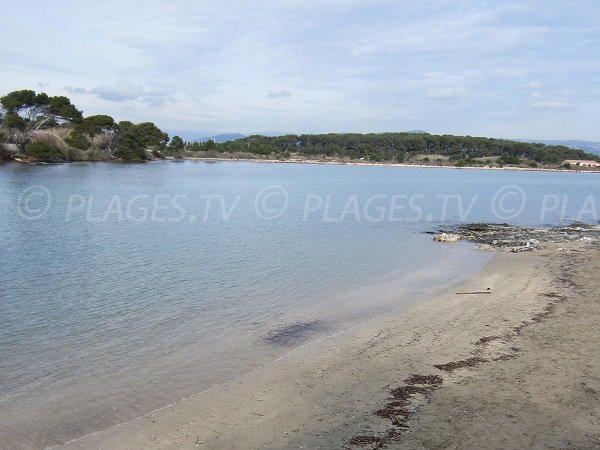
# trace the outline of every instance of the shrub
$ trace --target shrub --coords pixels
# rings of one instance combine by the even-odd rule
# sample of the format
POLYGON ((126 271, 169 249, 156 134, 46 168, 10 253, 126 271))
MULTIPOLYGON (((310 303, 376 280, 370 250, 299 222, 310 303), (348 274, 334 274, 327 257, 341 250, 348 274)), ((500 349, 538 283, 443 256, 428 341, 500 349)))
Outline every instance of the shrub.
POLYGON ((26 145, 25 150, 25 154, 37 160, 50 162, 63 161, 67 159, 63 153, 57 148, 53 146, 44 143, 38 142, 34 142, 26 145))
POLYGON ((484 163, 481 161, 470 158, 465 158, 467 159, 460 159, 455 162, 455 167, 476 166, 481 165, 484 163))
POLYGON ((71 147, 83 150, 87 149, 89 146, 88 142, 84 136, 80 133, 71 133, 65 140, 66 143, 71 147))
POLYGON ((12 155, 10 151, 3 145, 0 142, 0 161, 7 161, 11 159, 12 159, 12 155))
POLYGON ((499 158, 498 162, 502 164, 515 165, 517 165, 521 163, 521 161, 518 157, 510 155, 504 155, 499 158))

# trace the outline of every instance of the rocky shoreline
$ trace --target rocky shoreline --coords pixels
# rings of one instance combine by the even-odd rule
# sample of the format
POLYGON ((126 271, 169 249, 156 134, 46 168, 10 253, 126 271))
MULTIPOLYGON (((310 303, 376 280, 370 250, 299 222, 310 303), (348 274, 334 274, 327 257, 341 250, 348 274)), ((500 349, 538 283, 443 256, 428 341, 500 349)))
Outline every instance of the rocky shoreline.
MULTIPOLYGON (((480 249, 495 249, 501 251, 508 251, 517 253, 539 249, 546 243, 571 243, 579 241, 590 241, 600 239, 600 225, 593 225, 581 223, 573 223, 567 226, 549 227, 525 227, 503 224, 474 223, 461 225, 427 233, 434 234, 433 240, 437 242, 444 242, 448 243, 462 241, 468 241, 477 243, 480 249)), ((577 247, 570 247, 570 251, 577 251, 577 247)))

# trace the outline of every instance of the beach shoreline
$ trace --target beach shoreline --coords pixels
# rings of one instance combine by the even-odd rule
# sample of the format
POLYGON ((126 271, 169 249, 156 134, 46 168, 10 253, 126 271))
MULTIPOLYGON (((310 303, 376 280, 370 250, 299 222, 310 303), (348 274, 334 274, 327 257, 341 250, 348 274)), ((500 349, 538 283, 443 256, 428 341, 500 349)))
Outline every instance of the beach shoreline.
POLYGON ((9 161, 4 162, 7 164, 12 163, 16 164, 37 165, 78 164, 90 164, 98 163, 121 164, 134 164, 158 162, 164 161, 169 162, 175 162, 196 161, 213 163, 218 162, 224 162, 237 163, 241 162, 275 164, 321 165, 373 167, 416 168, 467 170, 483 170, 506 171, 529 172, 548 172, 571 173, 600 173, 600 170, 588 169, 547 168, 541 167, 536 168, 530 167, 516 167, 506 166, 502 167, 478 166, 462 166, 426 164, 413 164, 386 162, 351 161, 328 161, 304 159, 290 159, 286 160, 253 158, 249 159, 239 159, 212 157, 185 157, 181 158, 167 157, 168 158, 143 161, 110 160, 96 161, 67 161, 51 163, 45 162, 17 160, 9 161))
POLYGON ((197 161, 220 162, 242 162, 263 163, 296 164, 321 165, 336 165, 366 167, 386 167, 409 168, 455 169, 456 170, 464 169, 477 170, 499 170, 529 172, 562 172, 585 173, 600 173, 600 170, 589 169, 583 170, 579 169, 553 168, 512 167, 510 166, 501 167, 479 166, 462 166, 446 165, 424 164, 413 164, 385 162, 353 161, 327 161, 303 159, 278 160, 270 159, 247 159, 215 158, 185 157, 181 159, 168 158, 164 161, 197 161))
POLYGON ((564 244, 548 244, 532 253, 496 253, 481 271, 438 295, 339 334, 302 347, 279 360, 234 381, 193 396, 135 420, 73 441, 60 448, 337 448, 373 448, 380 443, 392 448, 434 447, 453 442, 461 448, 529 447, 524 435, 535 435, 540 448, 557 441, 589 446, 597 443, 600 435, 595 414, 600 378, 590 375, 600 366, 599 357, 591 355, 589 346, 600 333, 600 327, 588 326, 599 322, 598 308, 593 301, 594 263, 597 267, 599 251, 596 241, 577 241, 564 244), (569 371, 559 375, 585 384, 589 397, 578 400, 576 409, 565 407, 551 390, 560 389, 546 371, 570 359, 569 371), (585 361, 578 361, 578 352, 566 352, 551 346, 539 351, 539 336, 545 326, 561 329, 551 335, 574 335, 567 343, 577 339, 588 342, 585 361), (549 417, 537 410, 555 401, 562 422, 544 439, 549 417), (521 433, 497 436, 489 430, 499 419, 503 426, 518 428, 521 433), (514 389, 530 382, 538 397, 514 389), (582 308, 588 313, 571 316, 562 324, 569 309, 582 308))
MULTIPOLYGON (((321 346, 317 341, 324 339, 328 344, 332 335, 343 335, 367 322, 403 309, 409 304, 421 301, 478 271, 492 255, 485 252, 479 252, 466 242, 441 249, 438 261, 420 265, 415 260, 409 272, 402 270, 384 274, 351 288, 347 286, 325 295, 314 305, 307 304, 301 312, 279 313, 279 319, 267 323, 254 334, 242 335, 243 340, 253 342, 256 348, 239 346, 238 356, 254 362, 241 369, 235 363, 215 368, 222 371, 220 378, 210 376, 215 363, 210 358, 199 360, 194 371, 188 368, 183 375, 183 368, 195 355, 203 351, 204 339, 197 338, 196 344, 173 353, 168 365, 158 357, 149 365, 142 365, 134 360, 129 371, 140 383, 116 384, 114 379, 94 377, 79 389, 74 384, 71 390, 46 388, 55 395, 51 402, 34 397, 29 403, 21 402, 3 406, 4 419, 0 431, 0 448, 47 448, 84 437, 171 407, 175 403, 198 393, 205 393, 226 382, 230 385, 248 374, 277 364, 289 355, 297 352, 308 343, 307 350, 321 346), (177 377, 188 380, 186 390, 173 391, 171 385, 177 377), (160 373, 166 369, 169 374, 161 376, 159 384, 153 372, 160 373), (122 392, 128 391, 133 393, 124 399, 122 392), (344 307, 343 315, 337 310, 340 306, 344 307), (96 392, 103 392, 102 396, 93 397, 96 392), (145 396, 148 401, 142 404, 140 399, 145 396), (155 391, 155 386, 163 386, 160 391, 155 391), (373 302, 363 302, 368 296, 373 302)), ((222 351, 216 350, 220 358, 227 358, 227 347, 223 346, 222 351)), ((240 338, 234 326, 228 334, 240 338)), ((431 247, 441 247, 431 241, 431 247)))

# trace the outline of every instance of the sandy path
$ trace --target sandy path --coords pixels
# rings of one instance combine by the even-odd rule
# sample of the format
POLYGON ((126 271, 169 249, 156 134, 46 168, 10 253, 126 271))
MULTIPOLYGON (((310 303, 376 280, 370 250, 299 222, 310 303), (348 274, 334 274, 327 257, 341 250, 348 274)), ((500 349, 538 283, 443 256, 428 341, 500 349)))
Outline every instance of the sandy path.
POLYGON ((400 313, 380 318, 353 330, 304 347, 285 358, 229 384, 221 386, 144 417, 73 442, 63 447, 120 449, 149 448, 362 448, 352 442, 371 449, 385 442, 389 448, 591 448, 600 446, 600 309, 599 290, 600 251, 594 242, 570 244, 585 248, 585 252, 558 251, 554 245, 533 253, 498 253, 482 271, 451 290, 429 300, 412 305, 400 313), (443 364, 463 361, 468 367, 451 370, 443 364), (491 294, 458 295, 454 292, 483 291, 490 287, 491 294), (405 380, 415 374, 437 376, 427 379, 405 380))

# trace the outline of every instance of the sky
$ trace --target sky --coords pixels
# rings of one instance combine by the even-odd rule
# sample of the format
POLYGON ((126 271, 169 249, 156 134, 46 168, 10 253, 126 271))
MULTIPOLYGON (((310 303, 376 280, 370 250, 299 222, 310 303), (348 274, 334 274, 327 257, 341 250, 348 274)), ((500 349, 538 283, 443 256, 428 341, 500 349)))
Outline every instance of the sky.
POLYGON ((22 88, 68 96, 85 115, 110 114, 118 120, 151 121, 166 130, 186 130, 192 133, 251 132, 273 131, 294 133, 406 131, 420 129, 430 133, 515 138, 600 140, 600 3, 596 0, 533 1, 385 0, 314 0, 244 1, 240 0, 162 1, 103 0, 98 2, 56 0, 52 2, 20 0, 2 8, 3 30, 0 40, 0 95, 22 88))

